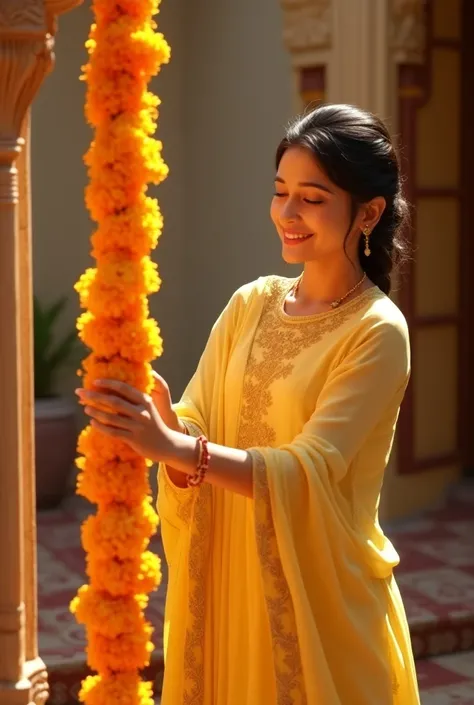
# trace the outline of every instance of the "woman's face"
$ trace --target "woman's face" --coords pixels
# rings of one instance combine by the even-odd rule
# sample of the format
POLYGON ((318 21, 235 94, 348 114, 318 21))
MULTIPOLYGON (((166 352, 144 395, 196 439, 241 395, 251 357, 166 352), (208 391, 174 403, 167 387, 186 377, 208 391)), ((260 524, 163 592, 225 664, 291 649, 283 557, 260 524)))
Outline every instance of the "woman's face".
POLYGON ((352 259, 357 256, 357 248, 360 232, 356 219, 353 230, 346 243, 346 254, 344 250, 344 241, 351 221, 351 198, 349 194, 333 184, 321 168, 315 158, 307 149, 300 147, 290 147, 284 154, 280 162, 275 181, 275 192, 272 200, 270 213, 282 243, 282 256, 287 263, 301 263, 313 260, 328 261, 347 256, 352 259))

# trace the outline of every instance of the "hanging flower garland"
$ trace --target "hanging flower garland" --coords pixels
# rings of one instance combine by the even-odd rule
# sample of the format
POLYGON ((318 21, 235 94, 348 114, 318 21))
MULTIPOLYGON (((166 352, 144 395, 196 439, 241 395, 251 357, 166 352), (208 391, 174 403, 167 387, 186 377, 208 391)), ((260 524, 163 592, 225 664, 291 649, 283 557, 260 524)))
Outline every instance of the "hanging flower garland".
MULTIPOLYGON (((96 380, 106 378, 124 381, 145 392, 152 390, 151 361, 162 353, 162 341, 157 323, 149 318, 148 296, 159 289, 161 279, 150 257, 163 227, 157 201, 146 195, 148 182, 159 184, 169 172, 161 156, 161 143, 153 139, 158 115, 159 99, 147 90, 149 81, 169 59, 171 50, 151 18, 158 12, 159 0, 93 0, 94 23, 87 43, 89 58, 82 77, 87 83, 86 119, 96 132, 86 158, 90 180, 86 193, 86 204, 97 228, 92 237, 92 253, 97 267, 85 271, 76 286, 84 310, 78 321, 79 336, 92 352, 83 362, 83 386, 90 389, 96 380)), ((82 527, 82 542, 87 554, 88 585, 82 586, 70 606, 78 621, 86 626, 88 665, 99 674, 84 679, 79 698, 88 705, 153 705, 152 683, 141 682, 140 671, 149 664, 153 645, 151 641, 152 629, 144 615, 149 593, 158 586, 161 578, 159 559, 146 549, 159 521, 152 505, 148 479, 149 463, 131 450, 124 442, 108 437, 90 426, 79 436, 78 493, 98 505, 97 513, 86 520, 82 527)))

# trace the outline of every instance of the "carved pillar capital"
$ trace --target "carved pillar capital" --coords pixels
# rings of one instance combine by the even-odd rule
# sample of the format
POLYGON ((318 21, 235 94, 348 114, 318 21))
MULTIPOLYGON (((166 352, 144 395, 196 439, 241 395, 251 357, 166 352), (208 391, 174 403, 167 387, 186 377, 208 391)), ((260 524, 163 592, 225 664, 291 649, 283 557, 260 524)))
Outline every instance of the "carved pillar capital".
POLYGON ((0 136, 13 138, 19 136, 26 113, 36 94, 44 78, 52 67, 53 59, 55 20, 57 15, 81 4, 82 0, 0 0, 0 136))
POLYGON ((424 59, 426 38, 426 18, 425 14, 426 0, 391 0, 390 4, 389 29, 389 41, 391 52, 396 63, 422 63, 424 59))
POLYGON ((43 0, 1 0, 0 7, 0 140, 14 140, 19 137, 24 119, 27 111, 52 63, 53 40, 47 30, 47 18, 43 0))

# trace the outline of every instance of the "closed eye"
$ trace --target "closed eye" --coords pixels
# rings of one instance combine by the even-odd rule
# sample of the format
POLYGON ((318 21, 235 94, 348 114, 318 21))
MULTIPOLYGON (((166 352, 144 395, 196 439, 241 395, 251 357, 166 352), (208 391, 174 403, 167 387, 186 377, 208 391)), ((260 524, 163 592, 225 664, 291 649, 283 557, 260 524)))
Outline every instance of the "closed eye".
MULTIPOLYGON (((322 204, 325 202, 322 200, 314 200, 307 198, 302 199, 307 203, 309 204, 316 205, 322 204)), ((289 194, 277 192, 274 192, 273 195, 274 197, 278 197, 280 198, 285 197, 289 194)))

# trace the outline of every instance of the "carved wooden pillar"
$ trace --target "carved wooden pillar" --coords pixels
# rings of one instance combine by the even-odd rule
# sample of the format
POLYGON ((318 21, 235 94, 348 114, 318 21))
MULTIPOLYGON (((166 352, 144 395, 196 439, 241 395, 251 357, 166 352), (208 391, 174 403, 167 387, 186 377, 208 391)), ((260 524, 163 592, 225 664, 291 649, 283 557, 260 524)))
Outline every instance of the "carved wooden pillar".
POLYGON ((45 666, 38 657, 36 639, 36 549, 33 450, 32 333, 31 306, 31 239, 29 210, 28 151, 22 152, 28 137, 29 107, 52 63, 53 38, 51 33, 55 26, 54 14, 80 4, 80 0, 0 0, 0 430, 0 534, 3 538, 0 545, 0 705, 25 705, 45 703, 48 693, 45 666), (19 161, 20 167, 20 183, 17 165, 19 161), (20 209, 20 198, 25 201, 20 209))
MULTIPOLYGON (((22 366, 21 405, 22 454, 23 468, 22 476, 23 496, 23 520, 25 560, 24 567, 25 602, 25 656, 28 663, 38 658, 37 629, 36 528, 36 514, 34 464, 34 390, 33 369, 29 360, 24 359, 22 366)), ((30 110, 28 110, 22 129, 23 148, 18 158, 19 202, 18 242, 20 255, 19 270, 20 289, 19 308, 21 349, 31 351, 33 346, 32 305, 33 293, 30 170, 30 110)))

